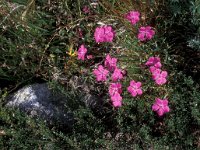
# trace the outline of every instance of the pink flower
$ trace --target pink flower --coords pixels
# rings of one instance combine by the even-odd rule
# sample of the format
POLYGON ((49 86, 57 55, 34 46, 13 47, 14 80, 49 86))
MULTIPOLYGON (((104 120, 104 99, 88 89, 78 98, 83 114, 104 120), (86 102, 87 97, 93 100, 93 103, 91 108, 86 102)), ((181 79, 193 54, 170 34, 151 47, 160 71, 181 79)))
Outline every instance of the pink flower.
POLYGON ((113 81, 117 81, 123 79, 123 77, 122 70, 117 68, 115 68, 114 73, 112 75, 112 79, 113 81))
POLYGON ((139 16, 140 18, 140 13, 137 11, 130 11, 129 13, 125 14, 125 17, 128 21, 129 19, 129 22, 133 25, 134 25, 140 20, 139 16))
POLYGON ((130 85, 127 89, 129 93, 131 93, 132 96, 135 97, 138 95, 141 95, 143 93, 141 87, 142 83, 141 85, 141 82, 135 82, 133 79, 130 83, 130 85))
POLYGON ((98 68, 93 71, 93 73, 96 77, 96 80, 99 81, 106 81, 107 80, 107 76, 109 72, 108 70, 104 69, 105 68, 101 65, 99 65, 98 68))
POLYGON ((153 66, 157 68, 161 68, 162 66, 161 61, 160 63, 160 58, 158 57, 150 57, 146 63, 144 64, 148 66, 153 66))
POLYGON ((165 84, 167 82, 166 78, 168 74, 166 71, 162 71, 160 68, 162 67, 162 65, 160 61, 160 58, 158 57, 150 57, 146 63, 144 64, 151 67, 149 68, 151 73, 152 73, 152 78, 155 80, 156 84, 161 85, 165 84))
POLYGON ((111 100, 114 107, 121 107, 122 105, 122 98, 120 94, 119 93, 115 93, 112 97, 111 95, 111 100))
POLYGON ((145 27, 140 27, 138 35, 138 39, 141 41, 144 41, 152 39, 155 34, 155 31, 151 28, 153 27, 147 26, 145 27))
POLYGON ((152 107, 152 110, 158 112, 156 113, 160 116, 162 116, 166 113, 170 111, 170 109, 168 105, 168 100, 167 99, 161 100, 163 99, 156 98, 156 100, 152 107))
POLYGON ((113 58, 108 54, 107 54, 104 64, 104 66, 108 68, 109 71, 112 71, 116 68, 117 64, 117 58, 113 58))
POLYGON ((78 50, 78 59, 80 60, 84 60, 85 59, 85 55, 87 52, 87 50, 84 45, 81 45, 79 49, 78 50))
POLYGON ((167 71, 163 71, 159 69, 155 69, 152 73, 152 78, 155 80, 156 84, 161 85, 165 84, 167 82, 166 78, 168 74, 167 71))
POLYGON ((111 97, 115 95, 117 93, 121 94, 122 92, 122 85, 119 83, 111 83, 109 87, 109 93, 111 97))
POLYGON ((107 42, 112 42, 115 35, 115 34, 111 26, 104 26, 100 27, 97 27, 95 30, 94 36, 96 43, 107 42))

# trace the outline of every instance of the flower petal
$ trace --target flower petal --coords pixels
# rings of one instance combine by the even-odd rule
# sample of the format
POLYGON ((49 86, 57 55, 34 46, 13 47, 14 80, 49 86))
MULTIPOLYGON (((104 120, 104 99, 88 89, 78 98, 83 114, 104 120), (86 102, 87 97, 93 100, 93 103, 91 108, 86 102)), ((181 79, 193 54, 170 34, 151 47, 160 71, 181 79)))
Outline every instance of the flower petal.
POLYGON ((170 111, 170 109, 168 106, 164 106, 166 107, 162 110, 166 113, 170 111))
POLYGON ((132 90, 131 93, 132 96, 135 97, 137 96, 137 92, 134 90, 132 90))
POLYGON ((111 95, 111 100, 114 101, 122 101, 122 98, 120 94, 119 93, 115 93, 112 97, 111 95))
POLYGON ((168 100, 166 99, 163 100, 163 105, 166 106, 168 105, 168 100))
POLYGON ((133 86, 131 87, 135 86, 135 83, 137 83, 133 80, 131 81, 130 82, 130 86, 133 86))
POLYGON ((142 95, 143 91, 141 89, 137 89, 137 93, 138 95, 142 95))
POLYGON ((122 102, 120 101, 113 101, 112 103, 114 107, 121 107, 122 106, 122 102))
POLYGON ((161 98, 156 98, 156 102, 155 103, 159 105, 163 105, 163 100, 159 99, 161 98))
POLYGON ((152 106, 152 110, 155 111, 156 111, 160 108, 157 104, 153 104, 152 106))
POLYGON ((161 77, 166 78, 168 74, 167 71, 162 71, 161 73, 161 77))
POLYGON ((135 85, 137 88, 140 88, 142 84, 141 82, 136 82, 135 85))
POLYGON ((164 111, 161 109, 160 108, 157 112, 157 113, 160 117, 164 115, 164 111))

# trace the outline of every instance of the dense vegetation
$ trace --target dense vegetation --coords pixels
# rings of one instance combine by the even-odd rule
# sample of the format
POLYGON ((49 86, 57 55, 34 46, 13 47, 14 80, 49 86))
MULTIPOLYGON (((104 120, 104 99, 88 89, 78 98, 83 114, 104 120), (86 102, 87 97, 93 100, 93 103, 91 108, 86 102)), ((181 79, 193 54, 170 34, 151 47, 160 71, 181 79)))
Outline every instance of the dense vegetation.
POLYGON ((155 0, 151 1, 111 0, 101 0, 97 1, 91 0, 62 0, 58 1, 42 0, 14 0, 10 1, 2 0, 0 4, 0 115, 0 149, 98 149, 196 149, 200 148, 200 100, 199 81, 200 68, 199 64, 200 56, 199 50, 200 44, 199 37, 200 3, 196 0, 155 0), (30 84, 48 82, 50 87, 62 92, 72 100, 74 105, 70 106, 75 116, 76 121, 72 129, 50 127, 41 120, 31 118, 18 110, 4 107, 7 101, 6 96, 24 86, 30 84), (122 107, 116 108, 110 103, 108 91, 109 82, 102 83, 96 82, 93 70, 97 68, 97 64, 102 64, 107 53, 118 59, 119 67, 125 71, 122 84, 123 90, 123 102, 122 107), (90 89, 95 96, 104 96, 106 100, 101 111, 94 110, 77 101, 80 91, 68 86, 68 81, 75 76, 81 78, 84 82, 95 87, 90 89), (152 79, 148 69, 145 64, 150 56, 157 56, 161 59, 162 69, 168 72, 166 84, 157 86, 152 79), (95 29, 102 25, 111 25, 115 32, 114 42, 109 43, 96 43, 94 39, 95 29), (164 99, 168 99, 170 112, 160 117, 151 109, 157 97, 164 99), (155 36, 149 41, 140 41, 137 36, 139 27, 150 25, 155 32, 155 36), (142 82, 143 94, 133 98, 127 90, 132 79, 142 82), (89 54, 96 57, 83 61, 77 59, 77 52, 81 44, 86 45, 89 54), (134 27, 123 15, 132 10, 140 12, 140 19, 134 27))

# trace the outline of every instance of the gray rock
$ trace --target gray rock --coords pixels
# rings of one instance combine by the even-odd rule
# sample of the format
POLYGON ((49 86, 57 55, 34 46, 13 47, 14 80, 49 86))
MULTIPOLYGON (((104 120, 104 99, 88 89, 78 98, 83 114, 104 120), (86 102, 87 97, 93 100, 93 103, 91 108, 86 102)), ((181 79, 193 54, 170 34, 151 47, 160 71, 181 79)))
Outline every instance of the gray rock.
POLYGON ((18 108, 22 111, 27 113, 31 116, 40 118, 44 120, 50 125, 55 125, 55 124, 59 126, 72 127, 74 122, 73 114, 70 111, 65 105, 67 101, 66 97, 60 93, 56 93, 49 89, 47 83, 42 83, 44 84, 35 84, 27 86, 19 90, 8 97, 8 102, 5 106, 10 107, 18 108))
POLYGON ((106 96, 100 97, 91 93, 91 89, 98 88, 93 85, 89 85, 84 82, 81 78, 75 76, 68 81, 67 80, 67 84, 70 88, 70 91, 76 92, 75 97, 69 95, 65 95, 60 92, 56 92, 48 88, 48 86, 46 83, 40 84, 35 84, 27 86, 19 90, 8 97, 8 103, 5 105, 8 107, 18 108, 22 111, 30 115, 31 117, 40 118, 46 121, 48 124, 53 125, 72 127, 74 123, 74 119, 73 114, 70 110, 70 108, 73 110, 79 107, 76 106, 84 104, 88 108, 94 110, 97 114, 101 115, 106 113, 104 105, 106 102, 106 96))

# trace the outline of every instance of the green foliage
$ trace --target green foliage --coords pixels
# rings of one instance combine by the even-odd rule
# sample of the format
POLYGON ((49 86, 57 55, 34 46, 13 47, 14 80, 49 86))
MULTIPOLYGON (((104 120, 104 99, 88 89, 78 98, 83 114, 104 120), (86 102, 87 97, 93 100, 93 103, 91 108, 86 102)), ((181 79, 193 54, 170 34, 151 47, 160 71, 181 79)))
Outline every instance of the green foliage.
POLYGON ((200 1, 198 0, 183 0, 185 1, 177 0, 167 0, 158 12, 159 16, 160 14, 160 20, 158 17, 157 23, 158 21, 159 34, 161 34, 166 37, 166 42, 170 45, 171 49, 168 49, 168 53, 172 56, 173 64, 176 64, 176 66, 179 70, 183 70, 187 75, 192 76, 195 81, 199 82, 198 76, 200 71, 199 68, 199 64, 200 56, 199 58, 200 42, 199 38, 200 34, 199 30, 200 22, 200 1))
POLYGON ((200 113, 198 109, 199 107, 200 101, 200 97, 199 86, 195 84, 191 77, 187 77, 181 73, 177 74, 175 74, 175 77, 178 84, 176 87, 174 84, 174 90, 173 94, 170 99, 171 99, 172 107, 171 105, 172 111, 170 117, 170 118, 167 122, 168 127, 169 125, 169 135, 173 136, 173 138, 177 139, 176 143, 182 143, 183 145, 181 146, 189 147, 187 148, 194 146, 194 143, 192 141, 198 140, 199 135, 194 136, 194 135, 198 130, 199 132, 199 125, 200 113), (182 139, 183 141, 184 139, 184 145, 182 139))
POLYGON ((168 2, 169 12, 172 16, 171 25, 177 24, 181 27, 187 30, 184 32, 190 36, 185 37, 187 42, 189 47, 193 48, 195 50, 200 50, 200 44, 198 39, 200 32, 199 33, 200 17, 200 3, 198 0, 194 0, 180 1, 169 0, 168 2))
POLYGON ((25 6, 17 4, 10 4, 3 1, 0 5, 4 6, 0 15, 1 20, 4 20, 0 24, 1 33, 0 37, 1 47, 1 54, 0 58, 1 70, 0 80, 2 80, 16 84, 29 80, 34 77, 37 77, 38 71, 41 66, 39 65, 42 55, 42 47, 45 45, 39 44, 43 40, 43 36, 48 30, 42 30, 39 26, 43 23, 35 18, 31 18, 36 22, 34 27, 31 27, 32 22, 28 22, 24 21, 20 18, 23 13, 25 6), (7 16, 5 16, 4 11, 6 12, 7 16))
POLYGON ((46 125, 41 121, 32 119, 27 116, 26 116, 17 110, 9 110, 1 107, 0 114, 1 117, 0 120, 1 123, 0 130, 2 134, 0 136, 0 145, 1 149, 38 149, 41 147, 45 149, 49 149, 47 147, 55 148, 59 148, 63 147, 64 148, 67 144, 60 146, 60 141, 63 139, 58 139, 59 137, 54 136, 54 131, 46 127, 46 125))

